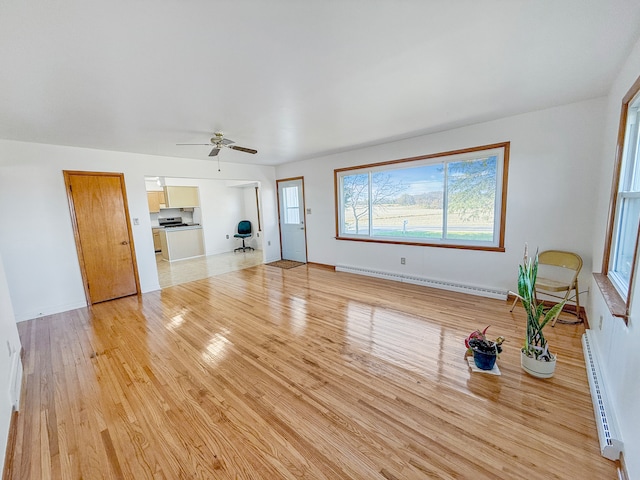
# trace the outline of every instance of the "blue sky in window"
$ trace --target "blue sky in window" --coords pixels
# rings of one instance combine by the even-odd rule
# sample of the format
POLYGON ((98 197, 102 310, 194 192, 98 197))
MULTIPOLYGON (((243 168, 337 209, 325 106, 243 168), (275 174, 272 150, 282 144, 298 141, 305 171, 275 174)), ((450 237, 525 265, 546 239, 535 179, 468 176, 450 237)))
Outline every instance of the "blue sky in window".
POLYGON ((443 164, 435 164, 417 167, 392 170, 386 170, 385 173, 390 175, 392 180, 401 182, 408 187, 404 193, 412 195, 418 195, 423 193, 443 190, 444 178, 443 164))

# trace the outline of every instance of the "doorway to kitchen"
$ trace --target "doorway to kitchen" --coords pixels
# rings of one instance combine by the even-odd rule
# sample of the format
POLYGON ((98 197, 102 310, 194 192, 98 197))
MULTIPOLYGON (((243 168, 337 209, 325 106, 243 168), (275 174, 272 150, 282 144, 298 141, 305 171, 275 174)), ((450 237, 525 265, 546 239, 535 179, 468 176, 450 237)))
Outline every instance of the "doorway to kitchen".
POLYGON ((206 278, 264 263, 264 253, 262 249, 263 232, 260 217, 260 184, 256 181, 240 181, 194 178, 162 177, 145 177, 159 283, 161 288, 206 278), (252 236, 246 242, 256 250, 233 252, 242 242, 233 237, 241 220, 249 220, 252 225, 252 236), (191 200, 176 204, 171 194, 186 189, 194 189, 191 200), (198 236, 198 249, 192 249, 194 243, 192 236, 198 236))

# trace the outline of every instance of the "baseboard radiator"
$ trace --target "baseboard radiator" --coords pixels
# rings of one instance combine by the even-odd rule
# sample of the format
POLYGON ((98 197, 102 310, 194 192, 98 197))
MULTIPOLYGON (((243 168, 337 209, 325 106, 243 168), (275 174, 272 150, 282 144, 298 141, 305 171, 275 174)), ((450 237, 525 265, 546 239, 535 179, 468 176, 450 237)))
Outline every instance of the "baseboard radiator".
POLYGON ((586 330, 582 337, 582 341, 587 373, 593 405, 596 424, 598 432, 601 454, 606 458, 612 460, 618 460, 623 448, 623 443, 617 425, 614 411, 609 402, 606 387, 603 381, 603 375, 599 365, 598 358, 594 350, 595 344, 591 330, 586 330))
POLYGON ((497 299, 506 300, 508 292, 503 290, 468 285, 445 281, 430 279, 424 277, 379 271, 371 269, 341 265, 336 265, 335 270, 337 271, 387 279, 397 281, 436 288, 470 294, 497 299))
POLYGON ((15 411, 19 410, 20 397, 22 382, 22 375, 23 373, 22 364, 19 351, 15 350, 12 355, 9 388, 9 395, 12 406, 15 411))

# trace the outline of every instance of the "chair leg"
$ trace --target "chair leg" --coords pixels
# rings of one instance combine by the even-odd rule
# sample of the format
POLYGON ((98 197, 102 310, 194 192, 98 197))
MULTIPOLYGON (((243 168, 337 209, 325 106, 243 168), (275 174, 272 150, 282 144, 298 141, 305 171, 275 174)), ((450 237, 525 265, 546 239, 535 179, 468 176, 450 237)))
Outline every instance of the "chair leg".
POLYGON ((255 250, 254 248, 250 246, 246 246, 245 242, 245 238, 242 238, 242 243, 243 243, 242 247, 239 247, 233 250, 235 251, 233 252, 243 250, 241 251, 246 252, 246 250, 255 250))
MULTIPOLYGON (((551 325, 553 328, 558 320, 559 316, 562 312, 564 309, 564 305, 563 307, 557 314, 554 318, 551 325)), ((561 301, 565 302, 565 306, 566 305, 566 301, 570 298, 569 297, 572 290, 571 288, 567 290, 564 299, 561 301)))
MULTIPOLYGON (((552 321, 551 326, 554 327, 557 321, 559 316, 563 309, 561 309, 555 316, 552 321)), ((565 298, 566 300, 566 297, 565 298)))
POLYGON ((514 301, 510 310, 510 312, 514 312, 513 311, 519 299, 519 297, 515 297, 514 301))
MULTIPOLYGON (((564 310, 564 305, 563 307, 555 316, 552 321, 551 326, 554 327, 559 317, 560 313, 564 310)), ((571 291, 571 289, 568 289, 566 293, 564 299, 561 301, 566 302, 568 298, 571 291)))
POLYGON ((247 250, 254 250, 254 248, 250 246, 245 246, 245 239, 243 239, 243 252, 247 250))
POLYGON ((579 289, 577 277, 574 285, 576 294, 576 314, 578 321, 582 322, 583 321, 581 317, 581 311, 579 297, 579 289))
MULTIPOLYGON (((579 287, 577 278, 574 283, 573 288, 569 289, 566 294, 564 300, 565 302, 569 299, 571 291, 575 290, 576 294, 576 298, 575 302, 576 306, 576 314, 577 322, 566 322, 561 321, 561 323, 576 324, 582 323, 583 321, 581 314, 581 311, 579 297, 579 287)), ((552 327, 555 325, 561 312, 559 312, 554 319, 552 323, 552 327)))

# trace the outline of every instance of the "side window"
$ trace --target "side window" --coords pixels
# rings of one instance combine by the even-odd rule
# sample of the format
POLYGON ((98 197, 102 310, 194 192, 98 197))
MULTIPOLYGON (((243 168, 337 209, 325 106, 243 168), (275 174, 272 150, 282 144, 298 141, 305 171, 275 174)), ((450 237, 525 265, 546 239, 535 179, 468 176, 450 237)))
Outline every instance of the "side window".
POLYGON ((640 216, 640 137, 639 133, 640 107, 640 78, 638 78, 623 100, 621 115, 609 217, 603 260, 602 273, 593 275, 600 288, 612 314, 627 319, 629 311, 630 293, 633 287, 638 245, 640 216))
POLYGON ((633 267, 636 248, 640 215, 640 175, 638 157, 638 111, 640 104, 640 94, 637 94, 628 105, 624 144, 622 151, 622 160, 619 184, 617 195, 615 221, 609 269, 609 275, 612 282, 624 299, 628 295, 633 267))

